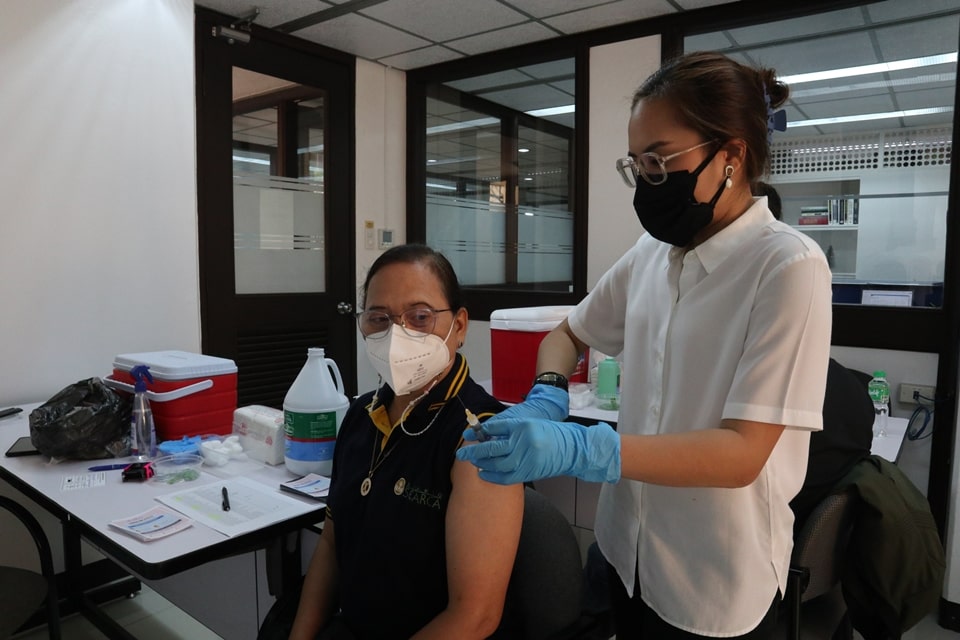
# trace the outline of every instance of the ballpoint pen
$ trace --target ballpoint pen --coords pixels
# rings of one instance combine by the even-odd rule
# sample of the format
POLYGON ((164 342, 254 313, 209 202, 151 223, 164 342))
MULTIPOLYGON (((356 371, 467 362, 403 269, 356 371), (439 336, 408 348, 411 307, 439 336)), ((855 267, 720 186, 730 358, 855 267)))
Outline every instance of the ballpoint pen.
POLYGON ((230 505, 228 491, 226 487, 222 487, 222 510, 225 512, 230 511, 230 505))
POLYGON ((0 418, 3 418, 18 414, 23 410, 19 407, 11 407, 4 409, 0 410, 0 418))
POLYGON ((93 466, 88 468, 88 471, 104 471, 125 469, 131 463, 121 463, 117 464, 110 464, 93 466))

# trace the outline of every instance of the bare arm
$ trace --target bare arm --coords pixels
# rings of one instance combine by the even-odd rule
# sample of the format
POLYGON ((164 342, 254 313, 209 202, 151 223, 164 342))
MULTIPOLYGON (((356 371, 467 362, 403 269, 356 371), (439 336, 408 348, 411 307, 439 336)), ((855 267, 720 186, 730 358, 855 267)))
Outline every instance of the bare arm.
POLYGON ((294 624, 290 636, 290 640, 313 640, 319 631, 326 625, 334 611, 336 586, 338 582, 338 571, 336 563, 334 525, 331 518, 324 523, 324 528, 316 547, 304 580, 299 604, 294 624))
MULTIPOLYGON (((707 429, 671 434, 621 436, 621 477, 668 486, 703 486, 732 488, 746 486, 756 479, 781 435, 784 426, 738 420, 723 420, 718 428, 707 429)), ((574 371, 579 355, 588 347, 573 334, 565 320, 545 337, 538 350, 537 373, 552 371, 566 375, 574 371)))
POLYGON ((469 463, 456 461, 451 472, 453 488, 446 516, 446 543, 449 602, 447 608, 414 636, 416 640, 487 638, 499 625, 518 543, 523 511, 523 486, 519 484, 502 486, 482 481, 475 466, 469 463))
POLYGON ((739 420, 723 420, 719 428, 706 429, 677 433, 650 435, 627 435, 621 437, 621 477, 668 486, 701 486, 735 488, 746 486, 756 479, 783 431, 785 426, 739 420))
POLYGON ((568 376, 575 370, 579 356, 586 350, 587 345, 580 341, 572 332, 566 318, 558 326, 545 336, 539 347, 537 361, 537 373, 554 372, 568 376))

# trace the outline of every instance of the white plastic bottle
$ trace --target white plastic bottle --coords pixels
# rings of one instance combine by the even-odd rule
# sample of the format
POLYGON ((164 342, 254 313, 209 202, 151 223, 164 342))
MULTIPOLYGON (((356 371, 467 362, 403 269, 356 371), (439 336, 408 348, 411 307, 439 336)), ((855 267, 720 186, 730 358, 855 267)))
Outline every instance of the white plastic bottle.
POLYGON ((886 435, 887 418, 889 407, 890 386, 887 380, 885 371, 879 370, 873 372, 873 376, 868 385, 868 391, 874 406, 875 414, 875 419, 873 431, 876 437, 881 437, 886 435))
POLYGON ((283 405, 285 434, 285 465, 293 473, 300 475, 314 473, 330 476, 336 437, 349 404, 348 398, 344 395, 341 375, 335 362, 326 356, 323 348, 309 348, 307 361, 286 394, 283 405), (330 371, 335 375, 335 383, 330 371))

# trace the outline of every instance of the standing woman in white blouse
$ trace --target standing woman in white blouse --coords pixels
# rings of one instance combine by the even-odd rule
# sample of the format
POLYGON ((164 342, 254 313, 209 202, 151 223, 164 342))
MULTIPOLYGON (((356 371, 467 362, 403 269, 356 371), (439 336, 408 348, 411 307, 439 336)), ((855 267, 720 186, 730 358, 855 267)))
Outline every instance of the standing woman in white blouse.
POLYGON ((539 348, 537 379, 526 400, 487 422, 483 430, 494 439, 461 449, 457 456, 475 463, 487 481, 509 484, 565 474, 603 483, 595 527, 598 544, 612 571, 618 637, 655 639, 717 637, 771 638, 778 604, 785 589, 792 543, 792 514, 788 504, 804 482, 810 431, 820 429, 831 329, 831 273, 819 245, 773 217, 764 198, 752 198, 751 187, 768 171, 770 134, 785 125, 780 107, 790 93, 770 69, 752 69, 716 53, 694 53, 672 60, 645 81, 634 96, 628 127, 629 156, 616 163, 627 184, 635 189, 634 208, 646 232, 539 348), (604 353, 622 355, 623 379, 618 431, 603 423, 589 427, 567 422, 566 378, 587 346, 604 353))

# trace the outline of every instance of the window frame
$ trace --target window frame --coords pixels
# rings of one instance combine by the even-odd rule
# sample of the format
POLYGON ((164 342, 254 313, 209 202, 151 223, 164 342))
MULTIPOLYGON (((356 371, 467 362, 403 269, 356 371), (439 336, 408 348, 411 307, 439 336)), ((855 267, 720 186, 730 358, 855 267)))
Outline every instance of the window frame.
MULTIPOLYGON (((873 4, 882 0, 785 0, 776 4, 761 0, 743 0, 591 31, 412 70, 407 74, 407 238, 412 241, 425 241, 425 85, 573 55, 576 60, 576 84, 575 181, 574 293, 562 296, 529 292, 485 291, 466 287, 465 294, 473 318, 486 321, 494 308, 576 303, 586 295, 588 197, 589 47, 649 36, 660 36, 663 61, 681 53, 685 36, 760 24, 873 4)), ((944 257, 943 300, 941 308, 907 308, 833 304, 832 346, 929 353, 938 355, 937 387, 938 391, 931 451, 928 500, 942 536, 945 531, 950 496, 952 455, 954 447, 960 339, 960 220, 951 214, 960 206, 960 163, 951 159, 946 224, 946 252, 944 257)), ((960 82, 955 81, 952 150, 960 143, 960 82)))

